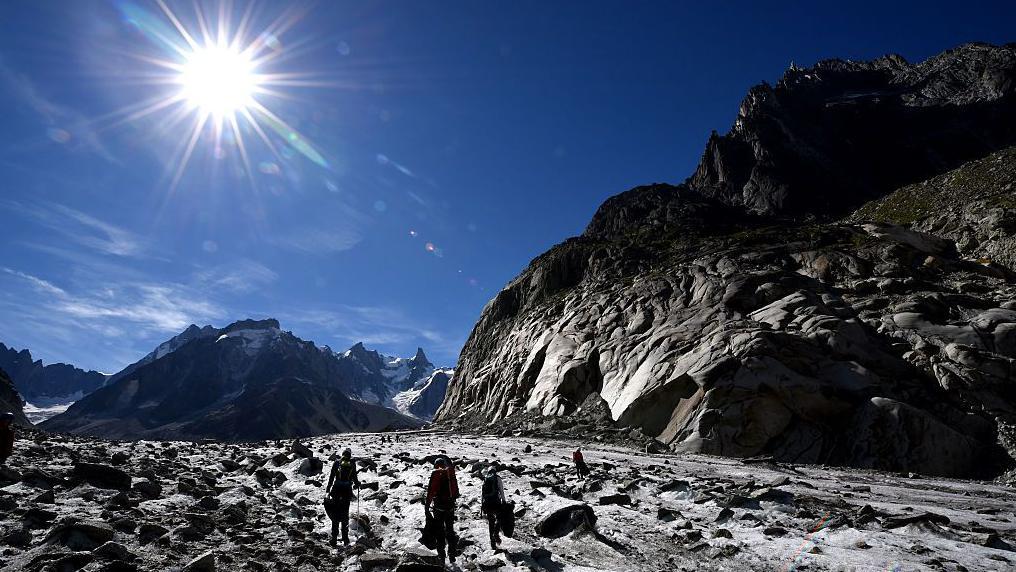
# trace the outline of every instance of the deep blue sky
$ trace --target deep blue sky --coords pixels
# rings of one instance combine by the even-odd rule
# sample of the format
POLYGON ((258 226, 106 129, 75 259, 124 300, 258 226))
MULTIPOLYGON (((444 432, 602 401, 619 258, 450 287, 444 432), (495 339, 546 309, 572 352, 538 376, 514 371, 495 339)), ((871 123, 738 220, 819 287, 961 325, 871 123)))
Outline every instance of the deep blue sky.
MULTIPOLYGON (((642 183, 681 181, 693 170, 710 130, 727 131, 745 91, 760 80, 775 81, 792 61, 803 66, 828 57, 867 59, 895 51, 914 62, 966 41, 1015 42, 1016 2, 800 2, 773 8, 766 2, 319 2, 272 44, 283 57, 257 69, 262 73, 309 72, 323 85, 279 88, 289 97, 257 96, 320 152, 324 166, 268 131, 279 156, 246 131, 253 183, 244 173, 237 147, 225 140, 216 159, 210 133, 200 139, 177 185, 170 182, 179 163, 173 151, 186 140, 191 118, 171 127, 171 110, 132 120, 122 110, 150 98, 173 94, 179 87, 140 81, 161 70, 138 56, 172 58, 151 33, 170 23, 149 2, 31 1, 0 4, 0 107, 4 114, 0 161, 0 340, 45 359, 113 372, 191 323, 222 325, 241 318, 274 316, 297 335, 340 350, 359 340, 388 353, 409 354, 420 344, 438 364, 451 365, 485 303, 536 255, 581 230, 603 199, 642 183)), ((253 20, 261 29, 279 14, 282 3, 269 2, 253 20)), ((195 26, 192 4, 169 3, 186 26, 195 26)))

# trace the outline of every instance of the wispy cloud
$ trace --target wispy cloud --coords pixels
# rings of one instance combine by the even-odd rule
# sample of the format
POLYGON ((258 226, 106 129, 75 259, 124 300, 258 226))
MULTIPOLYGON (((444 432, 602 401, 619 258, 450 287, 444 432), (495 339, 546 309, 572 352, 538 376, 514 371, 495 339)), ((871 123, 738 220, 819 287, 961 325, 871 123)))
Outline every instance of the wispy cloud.
POLYGON ((349 250, 359 243, 362 238, 358 231, 352 228, 328 230, 311 228, 298 230, 289 234, 270 239, 270 243, 288 250, 310 254, 329 254, 349 250))
POLYGON ((177 332, 192 323, 203 323, 224 316, 225 312, 214 303, 202 299, 194 289, 184 285, 169 283, 128 283, 104 286, 83 293, 71 293, 40 277, 3 267, 5 273, 23 280, 43 297, 38 302, 25 304, 48 314, 55 319, 63 318, 74 325, 89 325, 99 330, 109 333, 133 329, 144 333, 177 332))
POLYGON ((39 278, 35 276, 18 271, 5 267, 0 267, 3 272, 23 279, 30 283, 37 291, 58 296, 65 296, 66 292, 62 289, 45 280, 39 278))
POLYGON ((8 66, 4 60, 0 57, 0 84, 9 92, 30 107, 50 130, 50 136, 53 140, 75 148, 85 149, 114 164, 122 164, 102 142, 92 121, 79 111, 57 103, 42 93, 32 80, 8 66))
POLYGON ((110 255, 126 257, 140 257, 148 254, 149 249, 145 240, 132 232, 75 209, 56 203, 40 203, 32 205, 13 201, 3 201, 0 205, 11 211, 31 217, 34 221, 52 231, 82 246, 110 255))
POLYGON ((251 292, 274 283, 279 278, 277 273, 259 262, 247 259, 240 259, 226 264, 210 268, 201 269, 194 273, 194 283, 203 288, 223 289, 230 292, 239 294, 251 292))

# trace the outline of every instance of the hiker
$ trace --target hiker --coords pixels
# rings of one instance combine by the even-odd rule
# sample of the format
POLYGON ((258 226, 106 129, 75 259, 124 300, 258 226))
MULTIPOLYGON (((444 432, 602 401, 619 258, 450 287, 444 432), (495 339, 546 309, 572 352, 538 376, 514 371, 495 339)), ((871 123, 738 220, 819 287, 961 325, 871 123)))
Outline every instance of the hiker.
POLYGON ((503 480, 498 476, 496 465, 492 465, 487 468, 482 487, 481 498, 481 511, 487 518, 491 549, 495 551, 500 543, 499 524, 499 515, 506 502, 503 487, 503 480))
POLYGON ((584 458, 580 447, 573 452, 573 459, 579 479, 589 475, 589 469, 584 460, 584 458))
POLYGON ((437 537, 437 551, 443 565, 445 559, 445 546, 447 542, 447 558, 450 563, 454 563, 458 540, 454 529, 455 513, 455 502, 459 494, 454 468, 446 457, 439 457, 435 462, 435 466, 429 481, 425 503, 425 513, 427 517, 427 526, 432 527, 437 537))
POLYGON ((350 504, 353 498, 353 487, 360 488, 355 462, 351 457, 351 450, 347 448, 342 451, 341 458, 333 464, 326 489, 325 504, 325 510, 332 522, 330 545, 336 547, 338 531, 341 524, 342 540, 344 545, 349 545, 348 530, 350 504))
POLYGON ((15 436, 13 426, 14 414, 10 412, 6 412, 0 415, 0 466, 5 465, 8 458, 13 454, 14 440, 15 436))

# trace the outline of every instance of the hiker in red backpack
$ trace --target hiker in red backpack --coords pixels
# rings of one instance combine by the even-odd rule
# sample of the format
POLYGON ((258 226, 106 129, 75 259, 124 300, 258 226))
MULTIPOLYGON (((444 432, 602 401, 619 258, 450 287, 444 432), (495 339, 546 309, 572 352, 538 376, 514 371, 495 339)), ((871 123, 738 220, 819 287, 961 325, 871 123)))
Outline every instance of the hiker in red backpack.
POLYGON ((0 415, 0 466, 5 465, 7 460, 13 453, 15 435, 13 427, 14 414, 10 412, 6 412, 0 415))
POLYGON ((425 513, 427 517, 427 527, 433 527, 438 540, 437 551, 443 564, 445 560, 445 545, 447 542, 447 558, 450 563, 454 563, 458 539, 454 531, 455 511, 455 502, 459 495, 457 482, 453 465, 444 457, 439 457, 435 462, 435 466, 429 481, 425 503, 425 513))
POLYGON ((583 478, 589 474, 589 469, 584 460, 581 448, 577 448, 573 453, 573 461, 575 465, 577 473, 579 478, 583 478))

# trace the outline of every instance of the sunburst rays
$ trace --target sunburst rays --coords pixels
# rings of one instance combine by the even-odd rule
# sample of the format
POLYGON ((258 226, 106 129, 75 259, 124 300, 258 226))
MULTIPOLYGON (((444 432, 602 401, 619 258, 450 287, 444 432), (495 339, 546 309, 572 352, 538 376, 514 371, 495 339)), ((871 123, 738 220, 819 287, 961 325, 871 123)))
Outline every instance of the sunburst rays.
POLYGON ((281 161, 280 147, 287 146, 322 168, 329 168, 329 163, 315 145, 282 118, 276 106, 291 98, 286 89, 296 87, 326 87, 331 85, 313 73, 276 70, 294 51, 284 49, 279 39, 305 15, 305 10, 295 7, 287 8, 262 29, 254 28, 263 8, 252 2, 240 13, 229 0, 218 1, 208 12, 197 1, 187 13, 177 13, 163 0, 156 0, 152 11, 128 2, 120 6, 124 16, 155 48, 155 53, 131 53, 140 68, 133 71, 138 83, 156 88, 159 94, 119 110, 110 117, 117 123, 157 118, 156 134, 180 140, 166 168, 171 189, 176 188, 199 146, 207 145, 216 158, 222 158, 226 146, 233 147, 247 177, 253 186, 252 145, 255 140, 281 161))

